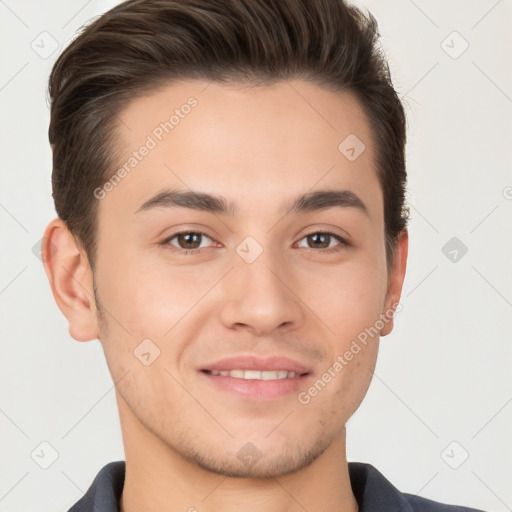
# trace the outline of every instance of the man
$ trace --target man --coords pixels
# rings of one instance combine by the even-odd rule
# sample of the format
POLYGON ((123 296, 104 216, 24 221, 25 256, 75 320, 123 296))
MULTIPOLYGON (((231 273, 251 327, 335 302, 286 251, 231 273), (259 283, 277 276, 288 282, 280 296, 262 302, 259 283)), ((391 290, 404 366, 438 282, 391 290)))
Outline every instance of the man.
POLYGON ((92 23, 59 57, 50 76, 51 120, 49 135, 53 150, 53 193, 58 217, 47 226, 43 250, 45 266, 56 302, 68 321, 71 336, 80 341, 100 339, 116 389, 126 460, 107 464, 72 511, 256 511, 415 511, 468 510, 401 493, 369 464, 347 462, 345 424, 365 397, 375 365, 380 337, 391 333, 405 275, 408 243, 407 229, 404 110, 391 82, 387 65, 377 46, 377 26, 374 18, 339 0, 132 0, 119 5, 92 23))

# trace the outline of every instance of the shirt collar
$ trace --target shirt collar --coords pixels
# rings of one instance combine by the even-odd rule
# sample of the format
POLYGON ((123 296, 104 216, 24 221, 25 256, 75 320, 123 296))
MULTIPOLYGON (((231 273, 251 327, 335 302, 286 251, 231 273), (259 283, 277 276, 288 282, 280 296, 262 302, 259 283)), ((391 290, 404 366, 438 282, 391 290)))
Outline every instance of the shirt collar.
POLYGON ((385 510, 400 512, 413 512, 413 508, 409 502, 411 495, 407 495, 400 492, 374 467, 370 464, 357 462, 349 462, 348 466, 352 489, 359 506, 359 512, 381 512, 385 510))
MULTIPOLYGON (((348 468, 352 489, 359 506, 359 512, 382 512, 382 510, 392 510, 398 512, 413 512, 408 496, 400 492, 375 468, 371 464, 356 462, 348 462, 348 468)), ((124 485, 125 471, 125 461, 115 461, 107 464, 101 469, 85 494, 68 512, 120 512, 119 501, 124 485)))

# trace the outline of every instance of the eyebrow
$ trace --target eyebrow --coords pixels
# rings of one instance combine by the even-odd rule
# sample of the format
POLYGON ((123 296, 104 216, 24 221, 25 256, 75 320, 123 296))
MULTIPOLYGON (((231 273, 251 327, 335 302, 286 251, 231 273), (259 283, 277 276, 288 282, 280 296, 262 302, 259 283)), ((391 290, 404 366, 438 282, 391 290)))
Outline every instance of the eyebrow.
MULTIPOLYGON (((199 192, 173 189, 169 189, 161 192, 144 202, 135 213, 151 210, 157 208, 167 208, 182 207, 217 214, 236 216, 238 211, 236 205, 223 197, 199 192)), ((354 193, 348 190, 321 190, 302 195, 293 200, 285 214, 318 211, 334 207, 351 208, 357 209, 369 216, 368 209, 362 200, 354 193)))

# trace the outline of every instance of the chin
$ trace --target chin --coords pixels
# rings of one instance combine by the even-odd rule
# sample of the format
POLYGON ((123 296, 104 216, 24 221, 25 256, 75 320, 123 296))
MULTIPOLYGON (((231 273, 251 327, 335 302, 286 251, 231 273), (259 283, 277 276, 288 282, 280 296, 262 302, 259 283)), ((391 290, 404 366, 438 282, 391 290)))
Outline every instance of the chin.
POLYGON ((289 445, 281 449, 275 446, 260 450, 251 442, 246 442, 236 453, 226 453, 225 447, 217 449, 209 449, 200 452, 196 449, 188 450, 182 445, 186 453, 182 453, 188 460, 205 470, 222 476, 236 478, 276 478, 296 472, 310 465, 327 449, 329 442, 318 440, 307 449, 304 448, 304 443, 295 447, 289 445), (217 458, 210 455, 216 451, 220 452, 217 458))

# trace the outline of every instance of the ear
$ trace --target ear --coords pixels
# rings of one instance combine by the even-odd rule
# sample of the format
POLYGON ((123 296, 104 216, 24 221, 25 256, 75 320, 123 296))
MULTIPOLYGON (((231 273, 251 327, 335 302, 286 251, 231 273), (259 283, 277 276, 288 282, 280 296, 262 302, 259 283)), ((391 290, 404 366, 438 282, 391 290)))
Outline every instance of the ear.
POLYGON ((78 247, 73 236, 62 219, 56 218, 49 223, 45 231, 41 246, 41 255, 45 270, 57 305, 68 321, 70 334, 76 341, 87 341, 98 338, 99 334, 93 288, 93 276, 86 253, 78 247))
POLYGON ((396 310, 398 304, 401 296, 402 288, 405 276, 408 251, 408 231, 405 227, 400 234, 395 246, 393 262, 388 279, 388 288, 384 304, 384 309, 383 313, 387 319, 383 328, 380 333, 381 337, 391 333, 394 324, 391 312, 396 310))

